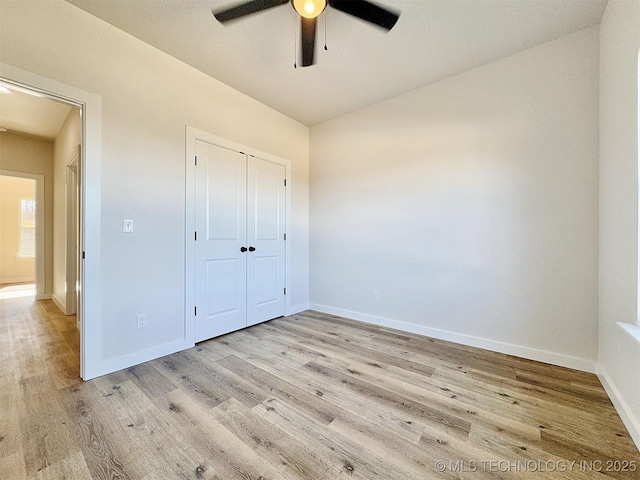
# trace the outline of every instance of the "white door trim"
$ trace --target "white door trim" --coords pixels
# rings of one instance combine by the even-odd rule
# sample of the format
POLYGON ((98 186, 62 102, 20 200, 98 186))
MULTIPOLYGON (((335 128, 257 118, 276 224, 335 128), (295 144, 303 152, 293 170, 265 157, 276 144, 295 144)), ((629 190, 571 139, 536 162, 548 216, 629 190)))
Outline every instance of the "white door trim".
POLYGON ((78 146, 67 165, 66 172, 66 258, 65 266, 66 270, 66 280, 65 314, 69 315, 77 313, 77 291, 76 287, 78 278, 78 233, 77 229, 78 225, 78 217, 79 213, 77 193, 78 187, 78 177, 81 153, 81 145, 78 146))
MULTIPOLYGON (((194 238, 195 224, 195 161, 196 141, 201 141, 251 156, 257 157, 285 167, 287 183, 285 198, 287 232, 291 232, 291 214, 292 210, 291 201, 291 161, 276 156, 186 125, 185 178, 185 306, 185 337, 187 344, 194 345, 195 316, 194 311, 195 285, 195 242, 194 238)), ((291 241, 287 241, 285 257, 285 284, 287 292, 291 291, 290 281, 291 277, 291 241)), ((289 315, 291 310, 291 296, 287 294, 285 302, 285 315, 289 315)))
POLYGON ((81 214, 80 251, 86 253, 86 257, 80 261, 80 284, 78 317, 80 324, 80 375, 85 381, 110 372, 112 367, 102 357, 103 350, 101 337, 102 321, 101 294, 101 151, 102 127, 102 101, 100 96, 42 76, 0 62, 0 81, 10 84, 14 87, 70 104, 81 109, 83 155, 81 156, 80 203, 81 214))

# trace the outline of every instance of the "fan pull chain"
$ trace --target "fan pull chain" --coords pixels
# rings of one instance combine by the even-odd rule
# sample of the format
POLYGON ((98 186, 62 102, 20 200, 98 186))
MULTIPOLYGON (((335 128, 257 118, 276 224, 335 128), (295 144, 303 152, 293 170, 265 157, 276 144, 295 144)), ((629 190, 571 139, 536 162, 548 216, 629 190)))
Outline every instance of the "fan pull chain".
POLYGON ((294 69, 297 69, 297 28, 294 34, 294 69))
POLYGON ((328 16, 326 11, 324 15, 324 25, 325 35, 324 50, 327 51, 328 51, 327 42, 327 26, 328 16))

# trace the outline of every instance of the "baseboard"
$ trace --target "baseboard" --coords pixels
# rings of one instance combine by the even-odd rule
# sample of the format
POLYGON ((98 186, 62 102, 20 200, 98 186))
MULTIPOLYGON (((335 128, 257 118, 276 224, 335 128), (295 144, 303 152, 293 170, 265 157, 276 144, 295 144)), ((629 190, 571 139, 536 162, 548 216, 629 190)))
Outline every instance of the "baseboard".
POLYGON ((122 356, 106 360, 102 360, 97 367, 91 371, 85 371, 83 378, 85 381, 108 374, 162 357, 168 355, 181 351, 194 346, 195 345, 186 343, 184 339, 180 339, 172 342, 137 352, 122 356))
POLYGON ((46 294, 46 293, 44 294, 35 296, 35 300, 39 301, 44 300, 52 300, 52 295, 50 294, 46 294))
POLYGON ((596 373, 623 422, 635 444, 640 450, 640 419, 636 418, 633 412, 614 384, 609 376, 600 363, 596 364, 596 373))
POLYGON ((65 304, 65 302, 59 298, 60 297, 54 294, 50 296, 50 298, 57 307, 66 315, 65 304))
POLYGON ((310 308, 309 303, 304 303, 306 304, 301 304, 293 306, 289 306, 287 309, 286 315, 288 316, 296 314, 309 309, 310 308))
MULTIPOLYGON (((169 343, 131 354, 111 359, 101 361, 98 367, 91 371, 86 371, 83 378, 85 381, 136 365, 168 355, 187 349, 194 346, 182 339, 169 343)), ((292 315, 309 309, 309 304, 301 304, 288 307, 287 311, 287 315, 292 315)))
POLYGON ((11 277, 9 278, 0 278, 0 284, 11 284, 30 283, 34 283, 35 285, 35 279, 32 277, 11 277))
POLYGON ((310 308, 324 313, 336 315, 368 323, 391 328, 464 345, 516 356, 532 360, 582 371, 595 374, 595 361, 548 351, 458 333, 395 320, 332 307, 325 305, 311 303, 310 308))

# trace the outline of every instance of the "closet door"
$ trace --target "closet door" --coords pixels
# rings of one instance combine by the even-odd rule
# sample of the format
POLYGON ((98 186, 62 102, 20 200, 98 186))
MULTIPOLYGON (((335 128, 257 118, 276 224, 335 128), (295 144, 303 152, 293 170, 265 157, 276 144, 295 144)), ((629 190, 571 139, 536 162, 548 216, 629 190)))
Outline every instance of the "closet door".
POLYGON ((285 167, 259 158, 248 157, 247 191, 247 242, 249 249, 247 256, 247 326, 285 315, 285 310, 285 224, 286 189, 285 184, 285 167))
POLYGON ((218 147, 198 140, 196 146, 197 163, 196 168, 195 203, 196 207, 195 218, 196 231, 195 250, 195 303, 197 310, 195 319, 195 342, 200 341, 246 327, 247 253, 240 250, 246 246, 247 177, 247 161, 245 155, 218 147))

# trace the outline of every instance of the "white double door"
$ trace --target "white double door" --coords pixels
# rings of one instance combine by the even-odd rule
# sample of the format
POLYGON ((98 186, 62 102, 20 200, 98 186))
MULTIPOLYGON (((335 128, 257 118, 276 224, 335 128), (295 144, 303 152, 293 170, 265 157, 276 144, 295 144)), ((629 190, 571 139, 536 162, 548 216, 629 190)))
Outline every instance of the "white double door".
POLYGON ((196 141, 195 248, 195 342, 201 341, 284 315, 285 311, 285 166, 202 142, 196 141))

